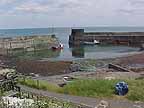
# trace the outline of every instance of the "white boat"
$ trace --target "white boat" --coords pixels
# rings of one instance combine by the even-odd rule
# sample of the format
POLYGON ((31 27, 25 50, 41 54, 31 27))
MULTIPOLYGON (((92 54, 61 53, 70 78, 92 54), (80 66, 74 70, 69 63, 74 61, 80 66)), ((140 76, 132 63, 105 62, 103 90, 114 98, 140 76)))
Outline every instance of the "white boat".
POLYGON ((100 42, 96 40, 94 40, 94 44, 100 44, 100 42))
POLYGON ((70 76, 65 76, 64 75, 63 80, 65 83, 71 82, 76 79, 70 76))
POLYGON ((142 44, 140 48, 140 51, 144 51, 144 44, 142 44))
POLYGON ((84 44, 89 45, 101 44, 100 43, 100 42, 96 40, 92 41, 94 42, 89 42, 85 41, 84 44))

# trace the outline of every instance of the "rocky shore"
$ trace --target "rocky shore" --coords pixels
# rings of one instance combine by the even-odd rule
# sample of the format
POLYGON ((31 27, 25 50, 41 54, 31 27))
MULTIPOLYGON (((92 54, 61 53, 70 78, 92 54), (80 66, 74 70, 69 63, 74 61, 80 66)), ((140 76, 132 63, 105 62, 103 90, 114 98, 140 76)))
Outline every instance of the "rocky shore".
POLYGON ((31 75, 46 76, 50 76, 63 74, 70 73, 70 68, 69 70, 71 63, 72 65, 72 62, 66 61, 44 61, 28 60, 19 60, 21 61, 17 61, 16 66, 16 70, 21 73, 27 75, 31 75))
POLYGON ((0 56, 0 68, 14 68, 19 72, 23 74, 35 76, 37 76, 37 78, 45 79, 50 78, 50 79, 53 78, 54 82, 58 79, 62 79, 63 76, 69 76, 87 78, 107 78, 111 77, 116 79, 123 78, 135 78, 142 77, 144 68, 144 52, 141 52, 141 53, 130 55, 126 55, 128 56, 112 59, 94 60, 86 60, 68 61, 47 61, 29 60, 21 60, 15 61, 11 58, 6 56, 0 56), (117 70, 113 69, 109 69, 108 66, 109 63, 113 63, 122 66, 122 67, 130 69, 132 72, 121 72, 117 70), (58 76, 59 78, 56 77, 58 76))
POLYGON ((118 58, 113 62, 121 66, 129 69, 135 72, 143 72, 144 70, 144 52, 141 52, 141 53, 130 55, 129 55, 125 57, 118 58))
POLYGON ((64 83, 63 77, 68 76, 75 78, 82 79, 92 78, 90 79, 122 79, 133 79, 144 78, 144 71, 142 70, 140 70, 144 68, 144 60, 143 62, 144 56, 144 52, 142 52, 137 54, 131 55, 126 56, 128 57, 123 57, 114 59, 100 60, 84 60, 69 62, 61 61, 49 62, 51 61, 41 62, 30 61, 24 62, 24 61, 19 64, 18 67, 20 69, 24 72, 21 73, 27 73, 32 72, 33 74, 32 76, 37 79, 41 80, 45 80, 52 83, 59 84, 64 83), (114 63, 119 65, 125 68, 128 68, 132 70, 129 72, 125 72, 113 69, 109 69, 108 66, 109 63, 114 63), (132 63, 133 64, 138 64, 134 67, 132 67, 132 63), (137 65, 141 65, 141 67, 136 67, 137 65), (131 60, 131 62, 129 61, 127 60, 131 60), (35 68, 30 68, 33 67, 35 68), (129 67, 130 65, 131 67, 129 67))

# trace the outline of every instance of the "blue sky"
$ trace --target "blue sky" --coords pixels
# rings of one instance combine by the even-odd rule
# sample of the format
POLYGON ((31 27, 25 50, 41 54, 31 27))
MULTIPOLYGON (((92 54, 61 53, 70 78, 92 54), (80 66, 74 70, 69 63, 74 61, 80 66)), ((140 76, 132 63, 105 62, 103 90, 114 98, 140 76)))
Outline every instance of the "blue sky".
POLYGON ((35 28, 48 27, 54 26, 61 27, 84 26, 144 26, 144 0, 0 0, 0 28, 22 28, 37 27, 35 28))

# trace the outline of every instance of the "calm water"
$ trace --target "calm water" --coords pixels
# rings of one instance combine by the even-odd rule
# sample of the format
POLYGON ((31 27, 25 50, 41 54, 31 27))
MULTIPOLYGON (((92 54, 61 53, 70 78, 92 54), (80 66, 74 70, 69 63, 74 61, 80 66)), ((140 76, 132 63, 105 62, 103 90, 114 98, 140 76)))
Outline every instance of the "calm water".
MULTIPOLYGON (((49 60, 47 59, 54 60, 69 60, 83 58, 90 58, 94 59, 103 58, 110 58, 115 57, 122 56, 126 54, 135 52, 139 49, 138 48, 134 48, 122 46, 97 46, 99 45, 91 46, 85 46, 82 48, 78 48, 72 49, 74 48, 69 48, 68 42, 69 36, 71 33, 71 28, 35 28, 31 29, 1 29, 0 32, 0 37, 5 37, 24 36, 33 35, 50 34, 54 34, 59 38, 60 42, 64 44, 64 50, 63 50, 59 52, 55 52, 43 51, 35 53, 30 52, 30 53, 25 54, 26 57, 38 57, 44 60, 49 60)), ((144 27, 86 27, 88 28, 84 28, 86 32, 119 32, 121 31, 126 32, 130 31, 135 32, 144 32, 144 27)), ((22 54, 21 57, 23 56, 22 54)))

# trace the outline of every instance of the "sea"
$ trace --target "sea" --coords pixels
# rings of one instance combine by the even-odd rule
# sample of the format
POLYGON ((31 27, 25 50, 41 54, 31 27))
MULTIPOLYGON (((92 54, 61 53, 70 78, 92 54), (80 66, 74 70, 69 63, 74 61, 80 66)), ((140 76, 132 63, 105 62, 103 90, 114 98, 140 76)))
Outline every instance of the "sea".
MULTIPOLYGON (((68 43, 69 37, 69 36, 71 33, 71 27, 51 27, 49 28, 34 28, 16 29, 0 29, 0 38, 5 37, 14 37, 21 36, 40 35, 55 34, 56 36, 63 45, 64 43, 64 49, 58 52, 40 51, 42 52, 35 53, 37 54, 28 52, 22 55, 21 53, 20 56, 20 57, 24 58, 25 57, 38 59, 45 60, 66 60, 85 59, 99 59, 112 58, 124 56, 128 54, 135 53, 140 49, 126 46, 122 46, 104 45, 87 45, 77 48, 70 48, 68 43)), ((144 32, 144 27, 72 27, 75 28, 80 28, 85 30, 85 32, 144 32)))

